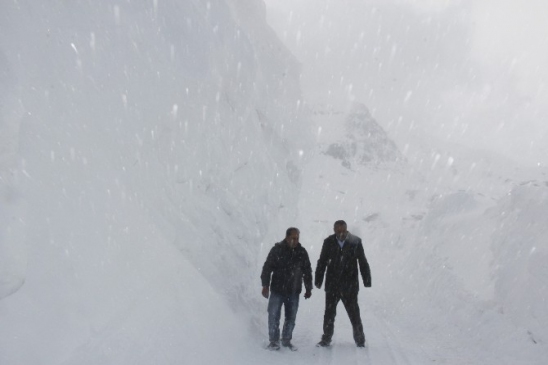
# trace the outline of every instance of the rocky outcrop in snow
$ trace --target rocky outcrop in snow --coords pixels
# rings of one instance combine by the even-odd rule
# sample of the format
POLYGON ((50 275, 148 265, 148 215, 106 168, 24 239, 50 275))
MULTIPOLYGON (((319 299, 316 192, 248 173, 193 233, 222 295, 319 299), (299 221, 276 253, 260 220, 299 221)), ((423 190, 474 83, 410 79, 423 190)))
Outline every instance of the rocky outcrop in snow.
POLYGON ((336 159, 339 159, 344 166, 350 169, 356 165, 378 165, 387 162, 395 162, 402 161, 403 157, 401 153, 394 142, 389 138, 387 134, 371 115, 366 106, 356 102, 344 120, 344 127, 346 132, 343 139, 330 144, 325 148, 324 153, 336 159))

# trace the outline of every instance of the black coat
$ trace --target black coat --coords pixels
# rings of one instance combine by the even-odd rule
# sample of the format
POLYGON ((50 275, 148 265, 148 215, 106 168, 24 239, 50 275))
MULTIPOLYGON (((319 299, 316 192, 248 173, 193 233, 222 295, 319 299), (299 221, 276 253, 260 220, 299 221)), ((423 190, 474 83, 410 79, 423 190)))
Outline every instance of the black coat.
POLYGON ((261 276, 262 286, 270 286, 271 291, 283 295, 299 294, 302 290, 302 285, 303 279, 307 291, 312 290, 312 273, 311 264, 306 249, 299 244, 292 250, 285 240, 275 244, 269 253, 265 263, 264 263, 261 276))
POLYGON ((315 272, 315 285, 321 287, 324 277, 327 268, 325 288, 326 293, 335 291, 351 293, 356 293, 359 291, 358 272, 358 263, 364 286, 371 287, 371 277, 370 268, 364 253, 363 245, 360 238, 348 233, 343 249, 339 246, 335 234, 325 238, 315 272))

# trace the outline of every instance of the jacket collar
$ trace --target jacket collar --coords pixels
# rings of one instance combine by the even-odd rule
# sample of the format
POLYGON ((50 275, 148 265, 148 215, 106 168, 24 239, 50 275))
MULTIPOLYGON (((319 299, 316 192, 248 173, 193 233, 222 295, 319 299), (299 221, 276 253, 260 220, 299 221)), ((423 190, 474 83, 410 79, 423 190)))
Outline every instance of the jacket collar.
MULTIPOLYGON (((349 231, 346 238, 344 242, 346 247, 346 244, 351 243, 355 241, 354 237, 349 231)), ((332 234, 330 237, 332 241, 338 245, 338 240, 335 234, 332 234)))

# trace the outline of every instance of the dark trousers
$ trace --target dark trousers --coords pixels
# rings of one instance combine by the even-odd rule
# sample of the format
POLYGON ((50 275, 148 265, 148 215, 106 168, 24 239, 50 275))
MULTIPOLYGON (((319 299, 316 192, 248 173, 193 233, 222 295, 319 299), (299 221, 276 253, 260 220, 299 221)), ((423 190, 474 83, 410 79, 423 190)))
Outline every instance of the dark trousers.
POLYGON ((356 344, 361 344, 365 342, 365 337, 362 324, 358 302, 358 293, 343 293, 337 291, 333 292, 326 292, 326 304, 324 318, 323 329, 324 333, 322 339, 327 342, 331 341, 334 331, 334 323, 336 315, 336 308, 339 302, 342 301, 351 322, 353 329, 353 336, 356 344))

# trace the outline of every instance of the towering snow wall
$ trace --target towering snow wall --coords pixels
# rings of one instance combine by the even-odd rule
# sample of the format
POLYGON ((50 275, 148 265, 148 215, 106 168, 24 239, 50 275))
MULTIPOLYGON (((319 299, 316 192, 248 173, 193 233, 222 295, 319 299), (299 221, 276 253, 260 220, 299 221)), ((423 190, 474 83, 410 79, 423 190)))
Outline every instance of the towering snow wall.
MULTIPOLYGON (((0 280, 0 364, 43 363, 151 363, 160 357, 164 363, 192 348, 202 363, 227 361, 227 352, 202 349, 209 340, 226 339, 243 331, 232 317, 239 308, 254 308, 259 285, 257 267, 267 245, 272 244, 294 220, 301 159, 308 139, 300 109, 297 64, 266 25, 264 5, 259 1, 82 1, 0 2, 0 280), (216 323, 214 334, 207 330, 207 323, 216 323)), ((254 321, 254 312, 246 314, 254 321)))

